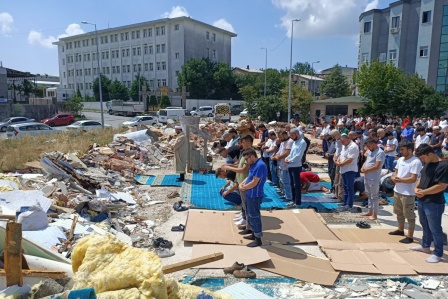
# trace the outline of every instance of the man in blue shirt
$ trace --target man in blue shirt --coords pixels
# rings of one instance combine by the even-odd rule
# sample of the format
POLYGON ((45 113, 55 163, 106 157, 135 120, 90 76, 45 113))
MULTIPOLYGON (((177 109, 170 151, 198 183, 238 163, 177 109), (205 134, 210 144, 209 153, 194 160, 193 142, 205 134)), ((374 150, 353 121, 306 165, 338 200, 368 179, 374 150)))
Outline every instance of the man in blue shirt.
POLYGON ((240 190, 246 192, 246 215, 252 231, 244 231, 251 235, 242 237, 253 241, 246 246, 253 247, 261 246, 262 229, 261 214, 260 212, 262 200, 264 196, 264 185, 266 181, 268 171, 266 166, 262 159, 257 157, 255 150, 250 149, 243 152, 243 156, 250 167, 248 176, 239 186, 240 190))
POLYGON ((414 130, 411 126, 411 122, 407 123, 405 129, 402 131, 401 138, 402 136, 401 140, 405 139, 411 141, 413 141, 414 134, 414 130))
POLYGON ((301 206, 301 188, 300 173, 302 169, 302 158, 306 149, 307 145, 303 137, 302 139, 298 128, 293 128, 290 132, 291 139, 294 141, 290 153, 284 162, 288 164, 288 169, 290 178, 291 186, 292 198, 292 202, 287 205, 288 208, 295 208, 301 206))

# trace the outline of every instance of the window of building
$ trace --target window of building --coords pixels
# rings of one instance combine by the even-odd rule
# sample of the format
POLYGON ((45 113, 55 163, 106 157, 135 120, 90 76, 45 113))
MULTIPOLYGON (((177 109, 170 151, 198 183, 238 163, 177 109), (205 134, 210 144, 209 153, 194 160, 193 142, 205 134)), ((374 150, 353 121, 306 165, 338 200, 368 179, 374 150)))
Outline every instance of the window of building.
POLYGON ((149 48, 149 54, 153 54, 153 46, 149 46, 148 50, 149 48))
POLYGON ((210 34, 207 30, 206 32, 206 40, 209 40, 210 38, 210 34))
POLYGON ((62 65, 65 65, 65 59, 62 59, 62 65))
POLYGON ((160 53, 160 45, 156 45, 156 52, 157 54, 160 53))
POLYGON ((136 48, 133 48, 132 51, 132 55, 135 56, 136 56, 136 48))
POLYGON ((161 53, 165 53, 166 46, 167 45, 163 44, 161 46, 161 53))
POLYGON ((166 62, 162 62, 162 70, 166 70, 166 62))
POLYGON ((62 52, 64 52, 64 46, 62 46, 62 52))
POLYGON ((136 33, 136 38, 139 39, 140 37, 140 30, 137 30, 136 33))
POLYGON ((145 44, 143 48, 144 50, 143 52, 145 56, 146 55, 148 54, 148 46, 145 44))
POLYGON ((105 43, 106 45, 108 42, 108 36, 106 36, 104 37, 105 43))
POLYGON ((126 57, 129 57, 130 55, 130 49, 126 49, 126 57))
POLYGON ((175 24, 174 29, 175 30, 177 30, 175 31, 179 30, 179 24, 175 24))
POLYGON ((125 32, 125 40, 129 40, 129 33, 127 32, 125 32))
POLYGON ((371 31, 371 23, 372 25, 371 21, 367 21, 369 22, 364 22, 364 33, 370 33, 371 31))
POLYGON ((396 60, 397 58, 397 50, 390 50, 389 53, 389 60, 392 61, 396 60))
POLYGON ((162 79, 162 86, 167 86, 166 79, 162 79))
POLYGON ((212 35, 212 39, 215 43, 216 41, 216 35, 214 32, 212 35))
POLYGON ((119 75, 120 71, 120 67, 118 65, 116 68, 116 71, 119 75))
POLYGON ((175 59, 179 59, 179 53, 175 53, 175 59))
POLYGON ((165 35, 165 26, 161 26, 161 35, 165 35))
POLYGON ((159 79, 157 81, 157 86, 160 87, 162 86, 162 81, 163 80, 159 79))
POLYGON ((137 55, 140 56, 141 56, 141 49, 139 46, 137 49, 137 55))
POLYGON ((148 63, 145 63, 144 66, 144 71, 148 71, 149 69, 148 63))
POLYGON ((216 59, 216 50, 213 50, 212 53, 212 58, 215 59, 216 59))
POLYGON ((429 23, 431 22, 431 18, 432 12, 430 11, 424 11, 422 15, 422 23, 429 23))
POLYGON ((153 63, 149 63, 149 67, 150 71, 153 71, 154 69, 154 67, 153 63))
POLYGON ((127 65, 127 71, 129 74, 130 70, 130 65, 127 65))
POLYGON ((143 29, 143 38, 146 38, 147 36, 147 29, 143 29))
POLYGON ((137 72, 137 66, 135 63, 133 66, 133 72, 137 72))
POLYGON ((156 36, 159 36, 160 34, 160 27, 156 27, 156 36))
POLYGON ((159 62, 156 63, 157 69, 157 70, 161 70, 161 63, 159 62))
POLYGON ((363 64, 369 61, 369 53, 363 53, 361 59, 361 64, 363 64))
POLYGON ((123 65, 122 68, 122 72, 125 73, 126 73, 126 66, 123 65))
POLYGON ((63 72, 63 78, 66 78, 66 72, 63 72))
POLYGON ((204 57, 209 58, 210 56, 210 50, 208 47, 206 50, 206 56, 204 57))
POLYGON ((131 39, 135 39, 135 31, 132 31, 131 34, 131 39))
POLYGON ((85 40, 82 40, 82 46, 85 47, 85 40))
POLYGON ((122 41, 124 41, 124 33, 122 33, 120 34, 121 40, 122 41))
POLYGON ((104 42, 104 37, 100 37, 100 43, 103 44, 104 42))
POLYGON ((428 46, 422 46, 424 47, 420 47, 419 54, 420 57, 428 57, 428 46))
POLYGON ((141 64, 138 64, 138 65, 137 69, 140 74, 141 71, 141 64))
POLYGON ((152 28, 149 28, 148 31, 148 37, 151 37, 152 35, 152 28))
POLYGON ((395 16, 397 17, 392 17, 391 28, 400 28, 400 16, 395 16))
POLYGON ((150 87, 153 88, 154 86, 154 80, 150 80, 149 83, 150 87))

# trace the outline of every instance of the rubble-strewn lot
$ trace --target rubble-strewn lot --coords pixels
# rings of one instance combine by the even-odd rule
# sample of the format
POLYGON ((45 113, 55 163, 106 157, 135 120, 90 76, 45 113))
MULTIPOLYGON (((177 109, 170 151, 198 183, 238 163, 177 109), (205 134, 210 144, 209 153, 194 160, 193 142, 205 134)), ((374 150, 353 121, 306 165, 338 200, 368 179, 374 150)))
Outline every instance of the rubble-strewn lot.
MULTIPOLYGON (((147 185, 138 183, 135 175, 161 176, 174 173, 172 145, 175 139, 174 129, 167 127, 160 127, 114 135, 113 139, 106 142, 90 142, 81 150, 75 152, 47 151, 40 153, 40 160, 30 163, 29 167, 16 173, 0 174, 0 204, 3 216, 13 218, 21 206, 21 219, 24 232, 23 237, 29 244, 22 244, 26 254, 33 245, 55 243, 46 250, 48 256, 62 263, 69 263, 81 239, 88 235, 112 235, 130 247, 122 247, 112 242, 122 256, 134 247, 151 252, 148 258, 154 258, 155 270, 140 277, 123 275, 130 280, 148 279, 152 275, 160 280, 157 284, 166 298, 210 298, 204 294, 200 297, 200 289, 186 287, 176 282, 185 280, 192 281, 210 278, 225 277, 226 286, 241 281, 224 275, 221 269, 201 269, 191 268, 164 275, 160 273, 163 266, 191 259, 192 247, 182 241, 182 232, 171 232, 172 227, 185 224, 188 212, 174 212, 173 205, 179 201, 180 188, 147 185), (173 255, 159 260, 154 242, 159 236, 171 242, 173 255), (53 235, 41 235, 36 232, 43 229, 52 231, 53 235)), ((260 281, 268 286, 270 295, 277 298, 448 298, 448 278, 444 276, 393 277, 343 274, 332 288, 299 281, 292 283, 260 281)), ((22 298, 41 298, 73 289, 73 281, 69 279, 42 279, 42 283, 34 285, 31 295, 23 295, 22 298)), ((151 288, 131 281, 125 293, 113 288, 104 288, 105 292, 118 291, 109 297, 102 293, 99 298, 165 298, 151 293, 151 288)), ((200 124, 198 131, 204 132, 214 140, 219 139, 228 128, 237 125, 209 122, 200 124)), ((393 228, 396 224, 391 206, 384 206, 379 217, 386 220, 381 224, 393 228)), ((310 137, 312 143, 308 152, 310 160, 319 159, 315 154, 321 153, 320 141, 310 137)), ((206 141, 193 130, 189 136, 197 150, 202 150, 206 141)), ((316 245, 296 246, 309 254, 326 258, 316 245)), ((279 278, 276 274, 253 268, 259 278, 279 278)), ((215 167, 224 161, 210 149, 210 142, 206 156, 212 156, 215 167)), ((271 129, 280 130, 287 124, 272 124, 271 129)), ((228 294, 213 294, 214 298, 230 298, 228 294)), ((98 253, 90 252, 85 255, 94 260, 98 253)), ((110 249, 106 239, 102 239, 101 244, 110 249)), ((56 270, 60 266, 51 266, 46 270, 56 270)), ((417 228, 416 237, 421 236, 421 231, 417 228)), ((81 279, 78 272, 78 287, 81 279)), ((129 261, 130 268, 135 262, 129 261)), ((135 259, 139 255, 133 252, 135 259)))

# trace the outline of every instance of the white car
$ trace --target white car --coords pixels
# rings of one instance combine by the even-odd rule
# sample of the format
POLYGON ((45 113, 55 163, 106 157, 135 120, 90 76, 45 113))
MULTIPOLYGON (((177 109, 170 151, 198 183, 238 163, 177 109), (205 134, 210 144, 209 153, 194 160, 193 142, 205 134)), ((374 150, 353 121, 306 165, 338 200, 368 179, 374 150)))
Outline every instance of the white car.
POLYGON ((0 121, 0 131, 2 132, 6 132, 8 126, 16 124, 23 123, 35 122, 35 119, 28 118, 24 117, 12 117, 5 119, 2 121, 0 121))
POLYGON ((239 116, 242 117, 247 117, 248 113, 248 109, 246 107, 244 110, 240 112, 239 116))
MULTIPOLYGON (((76 130, 85 131, 97 129, 102 129, 102 127, 101 123, 97 121, 87 120, 80 120, 82 121, 78 121, 66 127, 67 130, 72 131, 76 130)), ((106 124, 105 123, 104 128, 110 128, 111 126, 106 124)))
POLYGON ((7 138, 12 139, 20 138, 25 135, 37 136, 38 135, 47 135, 64 132, 53 128, 45 124, 33 122, 31 123, 25 123, 12 125, 8 126, 6 132, 7 138))
POLYGON ((128 121, 125 122, 121 125, 124 127, 134 126, 143 125, 154 125, 158 123, 156 118, 152 116, 136 116, 134 117, 128 121))
POLYGON ((198 116, 213 117, 214 115, 214 110, 212 106, 200 106, 199 109, 191 111, 190 114, 192 116, 198 116))

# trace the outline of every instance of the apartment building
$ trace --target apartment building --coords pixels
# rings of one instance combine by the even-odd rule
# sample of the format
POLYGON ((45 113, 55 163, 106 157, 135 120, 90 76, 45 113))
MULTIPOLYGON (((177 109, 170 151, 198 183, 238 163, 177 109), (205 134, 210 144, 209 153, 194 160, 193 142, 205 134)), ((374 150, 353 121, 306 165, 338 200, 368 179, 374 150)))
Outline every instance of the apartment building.
POLYGON ((207 57, 214 61, 231 63, 231 38, 236 36, 236 34, 187 17, 178 18, 168 18, 107 29, 98 30, 98 56, 95 31, 59 39, 54 44, 58 46, 58 52, 60 83, 61 88, 75 91, 79 89, 81 94, 92 96, 93 92, 92 85, 99 72, 112 80, 122 81, 129 89, 136 75, 140 74, 149 80, 149 89, 153 91, 165 86, 174 91, 180 90, 177 84, 177 76, 185 62, 192 58, 199 59, 207 57), (98 67, 98 59, 100 63, 100 71, 98 67))
POLYGON ((401 68, 406 73, 412 74, 416 73, 423 78, 439 92, 448 95, 447 84, 448 56, 448 0, 402 0, 390 4, 388 8, 371 10, 361 14, 359 19, 360 27, 358 67, 367 62, 378 60, 382 62, 390 62, 401 68))

